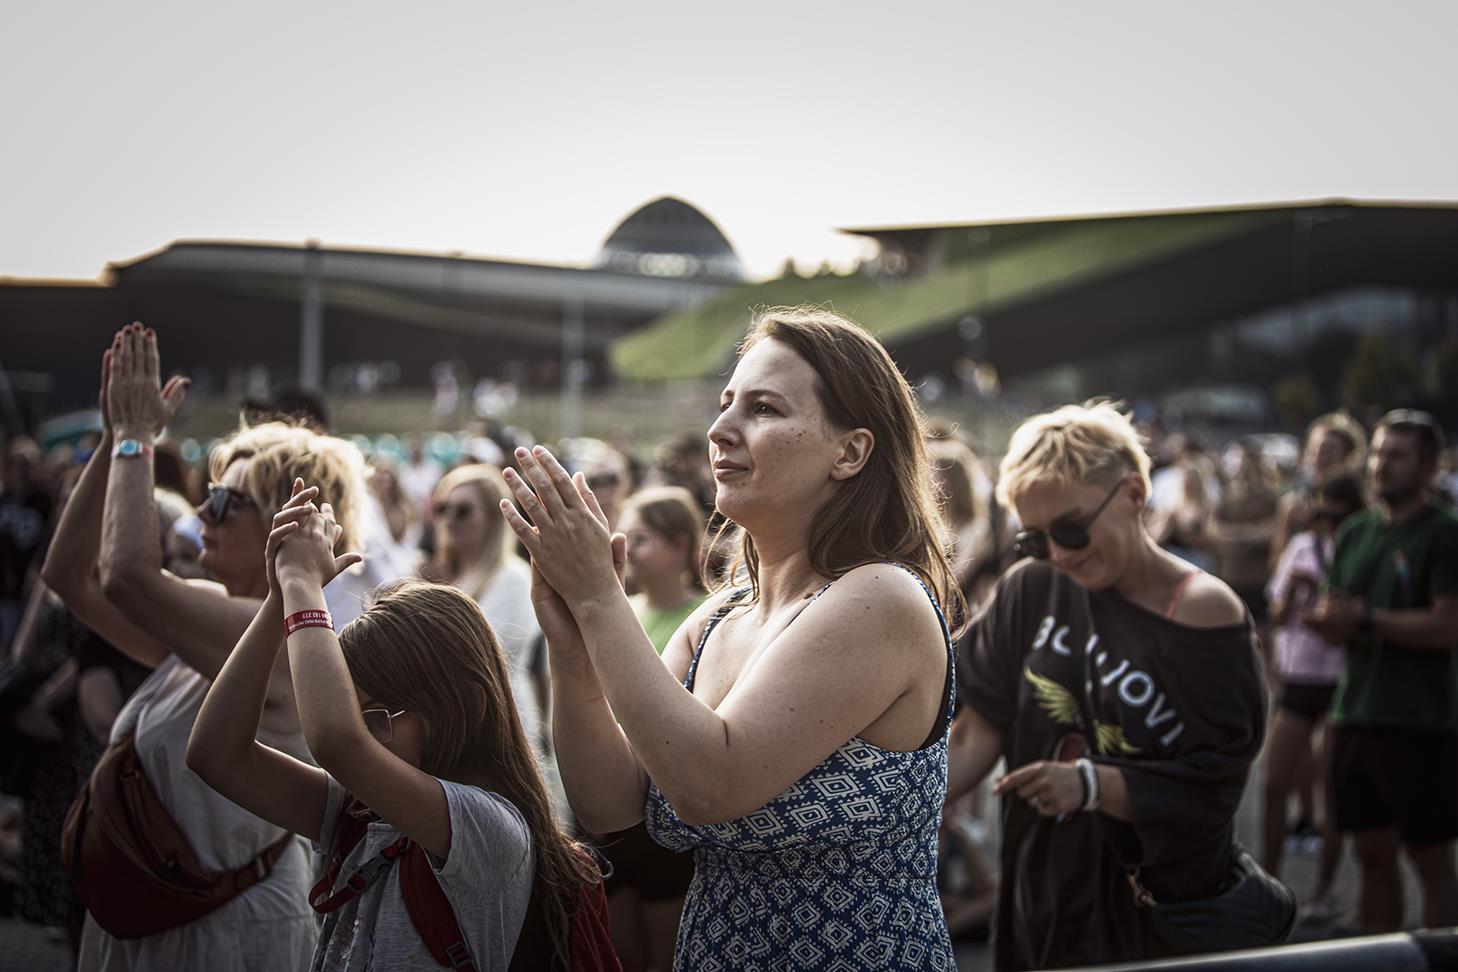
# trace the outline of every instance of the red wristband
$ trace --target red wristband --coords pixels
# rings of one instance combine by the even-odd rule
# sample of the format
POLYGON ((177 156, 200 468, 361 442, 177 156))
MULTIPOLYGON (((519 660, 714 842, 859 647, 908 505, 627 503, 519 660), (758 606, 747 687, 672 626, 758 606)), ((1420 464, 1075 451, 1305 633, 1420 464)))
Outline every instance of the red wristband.
POLYGON ((297 612, 285 618, 284 623, 286 637, 303 628, 312 627, 321 627, 334 630, 331 616, 327 610, 312 609, 297 612))

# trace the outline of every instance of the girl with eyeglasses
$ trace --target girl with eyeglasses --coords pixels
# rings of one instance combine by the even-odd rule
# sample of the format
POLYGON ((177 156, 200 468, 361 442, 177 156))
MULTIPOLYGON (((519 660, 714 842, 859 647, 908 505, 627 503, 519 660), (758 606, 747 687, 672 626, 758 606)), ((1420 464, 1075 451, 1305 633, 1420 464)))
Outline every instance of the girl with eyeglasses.
POLYGON ((963 701, 953 731, 949 791, 953 797, 977 784, 1001 758, 1008 768, 993 790, 1003 797, 1002 873, 995 954, 998 969, 1021 969, 1117 961, 1274 942, 1288 932, 1289 891, 1261 880, 1234 842, 1234 814, 1263 734, 1265 704, 1251 619, 1239 598, 1221 581, 1160 548, 1143 523, 1151 463, 1128 417, 1109 402, 1067 407, 1029 419, 1014 433, 999 476, 999 498, 1023 524, 1014 546, 1026 559, 1003 574, 964 642, 957 671, 963 701), (1193 901, 1209 902, 1236 885, 1256 892, 1278 923, 1249 922, 1245 938, 1220 901, 1211 905, 1210 936, 1179 926, 1174 912, 1193 901))
POLYGON ((266 552, 269 585, 264 604, 209 689, 187 747, 187 765, 220 793, 275 825, 314 841, 324 856, 324 871, 309 900, 324 918, 312 966, 316 970, 434 968, 441 958, 479 970, 560 968, 568 955, 574 918, 567 903, 581 890, 596 888, 601 877, 594 860, 559 831, 547 791, 517 713, 499 640, 475 603, 452 587, 411 580, 380 588, 361 615, 335 634, 322 589, 360 555, 335 555, 341 530, 328 503, 315 506, 318 490, 298 480, 292 500, 275 516, 266 552), (255 738, 271 675, 285 649, 303 731, 317 767, 255 738), (530 952, 512 960, 524 928, 532 930, 530 952), (449 908, 422 906, 434 889, 438 888, 449 908))
MULTIPOLYGON (((82 937, 78 968, 112 970, 195 967, 202 961, 221 971, 306 969, 317 933, 307 902, 311 862, 301 841, 217 795, 183 765, 182 752, 205 693, 267 594, 264 552, 271 515, 287 501, 296 474, 318 482, 344 526, 340 544, 353 543, 353 513, 362 494, 362 457, 351 443, 276 423, 244 429, 212 450, 212 485, 199 508, 202 568, 215 580, 183 579, 164 569, 154 502, 153 445, 184 401, 186 379, 161 380, 156 333, 135 323, 118 333, 103 359, 101 403, 104 433, 59 524, 44 577, 84 623, 152 673, 120 711, 112 728, 109 755, 132 760, 167 817, 166 827, 192 850, 200 876, 233 890, 212 896, 215 909, 195 917, 196 887, 188 881, 160 880, 165 906, 153 907, 146 933, 135 936, 129 915, 108 913, 105 904, 126 906, 116 887, 156 885, 155 876, 141 867, 119 874, 79 870, 79 896, 87 901, 87 888, 97 888, 82 937)), ((267 678, 258 738, 298 758, 307 757, 286 665, 280 661, 267 678)), ((121 800, 113 791, 91 789, 92 819, 121 800)), ((155 820, 128 835, 139 846, 152 847, 155 820)))

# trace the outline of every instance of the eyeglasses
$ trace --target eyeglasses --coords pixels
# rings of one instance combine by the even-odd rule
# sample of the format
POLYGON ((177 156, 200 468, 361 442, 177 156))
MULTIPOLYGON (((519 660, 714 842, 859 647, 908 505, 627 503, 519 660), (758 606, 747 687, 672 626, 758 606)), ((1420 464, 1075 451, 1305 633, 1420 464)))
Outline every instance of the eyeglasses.
POLYGON ((456 503, 442 502, 436 504, 434 508, 435 516, 448 519, 469 519, 475 512, 476 507, 466 501, 456 503))
POLYGON ((246 493, 221 484, 209 483, 208 488, 205 510, 211 523, 221 525, 226 519, 235 502, 249 506, 257 506, 246 493))
POLYGON ((1126 482, 1122 478, 1110 491, 1095 511, 1081 521, 1059 518, 1046 530, 1025 530, 1016 535, 1013 542, 1014 551, 1019 555, 1045 561, 1050 555, 1049 539, 1066 550, 1083 550, 1090 544, 1089 528, 1122 488, 1126 482))
POLYGON ((376 740, 383 744, 389 743, 393 737, 392 719, 405 713, 406 710, 391 712, 382 706, 362 710, 361 715, 367 729, 376 740))

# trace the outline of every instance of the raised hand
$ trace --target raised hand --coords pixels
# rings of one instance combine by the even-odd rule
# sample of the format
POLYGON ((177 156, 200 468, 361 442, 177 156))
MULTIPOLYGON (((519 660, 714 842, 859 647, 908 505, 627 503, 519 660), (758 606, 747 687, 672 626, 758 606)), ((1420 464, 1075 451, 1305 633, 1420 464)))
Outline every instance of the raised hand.
POLYGON ((344 570, 362 561, 364 556, 353 551, 335 556, 334 549, 344 528, 336 522, 331 504, 314 505, 313 500, 318 494, 318 487, 305 487, 301 479, 295 479, 292 497, 275 516, 265 551, 271 590, 288 580, 298 580, 322 588, 344 570))
POLYGON ((518 449, 515 454, 527 478, 510 469, 505 470, 506 478, 525 514, 505 499, 500 505, 508 523, 522 541, 545 582, 570 607, 575 601, 619 594, 621 590, 615 543, 602 510, 581 473, 571 477, 546 448, 539 446, 532 450, 518 449))
POLYGON ((153 439, 160 435, 178 411, 184 399, 189 380, 179 376, 170 377, 164 388, 159 382, 160 362, 155 332, 135 322, 118 333, 107 356, 108 376, 104 383, 103 421, 112 424, 118 436, 153 439))

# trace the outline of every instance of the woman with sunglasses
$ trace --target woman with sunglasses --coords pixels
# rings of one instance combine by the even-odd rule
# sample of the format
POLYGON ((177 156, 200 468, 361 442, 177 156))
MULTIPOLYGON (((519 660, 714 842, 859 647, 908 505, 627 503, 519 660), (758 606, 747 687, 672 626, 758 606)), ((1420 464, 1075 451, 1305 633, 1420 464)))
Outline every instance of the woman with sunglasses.
POLYGON ((529 565, 516 552, 515 539, 496 509, 511 494, 499 468, 482 462, 458 467, 443 475, 431 497, 436 558, 423 570, 426 578, 452 585, 477 603, 497 634, 504 652, 519 715, 550 782, 556 778, 545 736, 543 713, 547 692, 538 654, 543 651, 541 630, 531 606, 529 565))
MULTIPOLYGON (((78 966, 83 970, 200 967, 229 970, 307 969, 317 932, 307 902, 311 863, 303 843, 216 794, 183 765, 183 749, 209 685, 252 620, 268 590, 264 553, 272 514, 289 499, 296 475, 318 483, 346 527, 340 545, 355 543, 351 516, 362 494, 362 456, 347 442, 276 423, 243 430, 213 450, 210 462, 214 483, 197 513, 202 521, 200 565, 217 581, 184 580, 163 569, 153 497, 152 447, 182 403, 187 381, 176 377, 161 385, 156 335, 136 323, 119 332, 104 357, 102 387, 103 440, 87 466, 52 544, 47 579, 82 621, 152 672, 114 721, 110 747, 133 749, 144 778, 207 875, 250 872, 265 875, 209 913, 139 937, 120 937, 88 915, 78 966)), ((301 759, 307 757, 286 663, 280 660, 271 675, 258 738, 301 759)), ((92 800, 110 797, 98 789, 92 800)))
POLYGON ((1002 970, 1129 960, 1275 940, 1285 929, 1258 929, 1253 942, 1222 926, 1212 942, 1174 932, 1157 906, 1215 897, 1245 862, 1233 844, 1233 817, 1264 731, 1264 699, 1251 622, 1242 602, 1225 584, 1161 549, 1146 530, 1142 514, 1149 491, 1149 459, 1129 419, 1111 403, 1066 407, 1028 420, 1014 433, 1000 471, 999 495, 1024 526, 1015 547, 1027 559, 1006 573, 972 626, 957 667, 962 697, 950 758, 950 796, 971 788, 1003 758, 1009 771, 994 788, 1003 798, 1002 878, 995 959, 1002 970))

